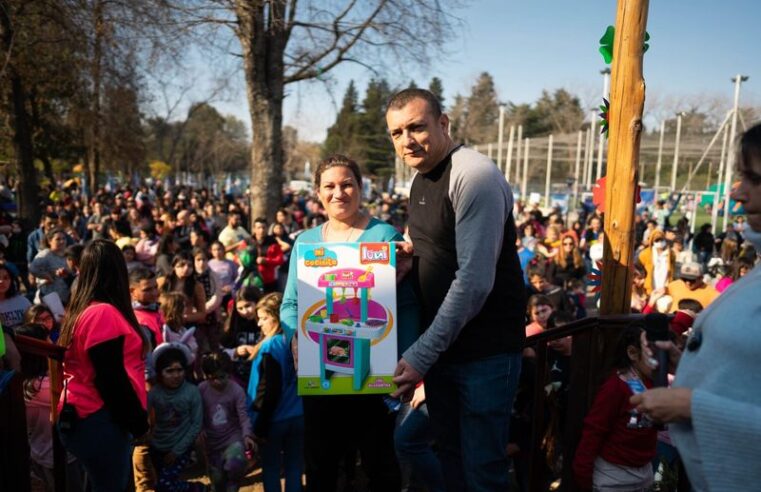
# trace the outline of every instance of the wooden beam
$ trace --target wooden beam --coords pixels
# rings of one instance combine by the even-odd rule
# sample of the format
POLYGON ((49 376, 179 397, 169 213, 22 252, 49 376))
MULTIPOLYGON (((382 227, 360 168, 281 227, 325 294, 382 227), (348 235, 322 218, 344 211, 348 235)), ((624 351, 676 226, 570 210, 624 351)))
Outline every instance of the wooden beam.
POLYGON ((609 116, 609 149, 606 184, 604 231, 605 235, 600 314, 624 314, 630 312, 631 282, 630 266, 633 260, 635 199, 640 140, 642 131, 642 118, 645 95, 645 86, 642 69, 643 63, 643 48, 649 4, 649 0, 619 0, 617 10, 612 68, 611 93, 609 116))

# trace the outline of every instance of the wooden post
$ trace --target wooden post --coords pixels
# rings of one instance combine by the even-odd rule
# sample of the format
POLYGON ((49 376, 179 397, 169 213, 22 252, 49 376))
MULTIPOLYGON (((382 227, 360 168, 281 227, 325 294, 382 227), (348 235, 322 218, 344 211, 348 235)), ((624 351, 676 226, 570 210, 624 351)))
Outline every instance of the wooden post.
POLYGON ((604 227, 605 235, 600 314, 625 314, 630 312, 631 282, 630 266, 633 260, 635 197, 645 94, 645 86, 642 69, 643 63, 643 46, 647 20, 649 0, 618 0, 612 68, 611 99, 609 118, 609 150, 606 180, 605 214, 604 227))

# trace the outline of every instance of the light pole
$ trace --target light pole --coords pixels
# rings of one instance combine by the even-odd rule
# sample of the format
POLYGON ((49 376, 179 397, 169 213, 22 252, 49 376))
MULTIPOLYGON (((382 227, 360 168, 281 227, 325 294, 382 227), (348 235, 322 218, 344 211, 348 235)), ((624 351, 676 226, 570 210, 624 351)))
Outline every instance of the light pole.
POLYGON ((499 107, 498 138, 497 161, 497 168, 501 170, 502 163, 503 147, 504 122, 505 114, 505 105, 500 103, 499 107))
POLYGON ((735 157, 736 152, 732 148, 735 143, 737 121, 739 113, 739 105, 740 89, 741 83, 748 80, 748 76, 737 74, 732 80, 735 84, 734 103, 732 121, 729 140, 730 144, 729 156, 727 161, 724 188, 724 213, 723 230, 726 230, 729 215, 730 195, 730 190, 732 182, 732 173, 734 165, 735 157))
POLYGON ((672 191, 676 189, 676 182, 678 163, 679 156, 680 138, 681 131, 682 117, 685 113, 680 111, 677 115, 677 124, 675 142, 675 147, 673 163, 672 167, 671 188, 672 191))

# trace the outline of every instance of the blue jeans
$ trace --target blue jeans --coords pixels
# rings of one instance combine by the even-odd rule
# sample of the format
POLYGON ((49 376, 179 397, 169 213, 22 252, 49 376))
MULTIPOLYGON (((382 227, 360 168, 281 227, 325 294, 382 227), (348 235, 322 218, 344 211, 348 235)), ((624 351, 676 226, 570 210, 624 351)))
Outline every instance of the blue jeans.
POLYGON ((272 423, 267 437, 266 444, 261 445, 262 471, 262 479, 265 492, 281 492, 280 476, 281 464, 284 471, 286 492, 300 492, 302 488, 304 433, 304 416, 300 416, 272 423))
POLYGON ((87 472, 92 484, 92 492, 123 492, 127 487, 131 471, 131 439, 129 434, 121 429, 112 421, 110 413, 105 408, 101 409, 83 419, 77 420, 72 430, 64 431, 59 428, 60 438, 65 448, 73 455, 77 457, 87 472))
POLYGON ((473 361, 458 363, 436 363, 425 376, 426 401, 437 443, 447 489, 453 491, 488 492, 509 490, 507 446, 511 409, 518 383, 521 366, 521 353, 506 353, 473 361))
POLYGON ((414 410, 409 403, 404 403, 397 416, 394 438, 396 452, 403 477, 403 491, 405 486, 409 487, 409 483, 413 477, 420 480, 429 492, 442 492, 446 490, 441 464, 435 454, 431 445, 433 438, 429 415, 425 402, 414 410))

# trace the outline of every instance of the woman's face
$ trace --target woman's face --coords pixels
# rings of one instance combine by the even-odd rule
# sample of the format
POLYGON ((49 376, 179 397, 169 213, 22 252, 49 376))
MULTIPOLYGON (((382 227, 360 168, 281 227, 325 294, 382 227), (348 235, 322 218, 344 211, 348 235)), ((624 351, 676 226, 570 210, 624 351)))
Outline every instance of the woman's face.
POLYGON ((11 276, 8 271, 3 267, 0 271, 0 297, 4 299, 6 295, 12 284, 12 280, 11 276))
POLYGON ((738 276, 741 277, 745 276, 748 272, 749 270, 747 266, 743 266, 739 268, 738 272, 738 276))
POLYGON ((360 189, 355 177, 350 168, 343 166, 335 166, 324 171, 320 177, 320 186, 318 190, 318 196, 330 219, 334 219, 345 220, 349 219, 358 212, 360 204, 360 189))
POLYGON ((174 272, 177 277, 182 278, 187 278, 191 276, 193 269, 193 267, 190 262, 182 260, 175 264, 174 268, 174 272))
POLYGON ((747 222, 755 232, 761 232, 761 159, 757 159, 752 162, 740 162, 739 168, 741 169, 740 174, 741 179, 740 183, 731 193, 733 199, 742 203, 747 216, 747 222))
POLYGON ((50 249, 57 253, 62 253, 65 249, 66 245, 66 241, 64 233, 57 233, 50 239, 50 249))
POLYGON ((572 253, 575 245, 575 243, 573 239, 569 237, 567 237, 563 239, 562 243, 562 247, 565 254, 569 254, 572 253))
POLYGON ((258 325, 262 332, 266 336, 270 336, 276 333, 279 327, 279 323, 277 319, 269 314, 266 310, 262 309, 257 310, 258 325))
POLYGON ((253 301, 241 300, 236 302, 236 309, 239 315, 243 318, 250 321, 256 319, 256 305, 253 301))
POLYGON ((283 227, 280 223, 276 223, 273 227, 273 235, 280 237, 284 236, 284 231, 283 227))

